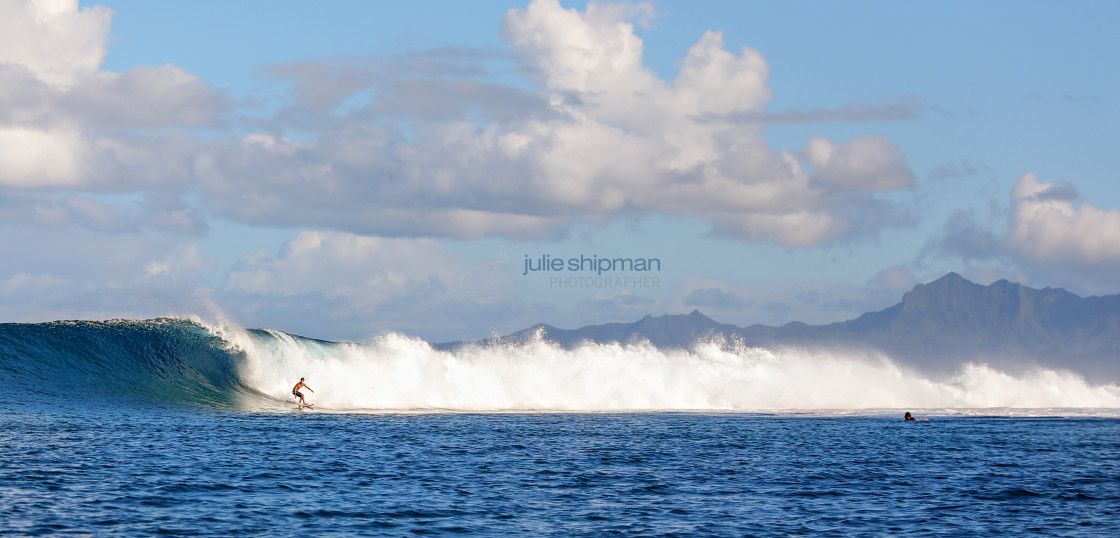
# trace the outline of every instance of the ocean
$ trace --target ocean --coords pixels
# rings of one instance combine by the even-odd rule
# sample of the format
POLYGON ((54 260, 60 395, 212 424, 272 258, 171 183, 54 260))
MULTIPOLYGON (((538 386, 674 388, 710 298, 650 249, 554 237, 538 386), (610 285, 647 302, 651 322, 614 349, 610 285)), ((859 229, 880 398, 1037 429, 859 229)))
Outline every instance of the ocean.
POLYGON ((758 535, 1055 534, 1116 536, 1120 527, 1120 387, 1092 383, 1071 372, 1045 370, 1008 373, 973 364, 950 379, 927 379, 878 358, 764 351, 733 342, 699 342, 689 351, 663 351, 641 345, 590 345, 566 351, 541 341, 440 351, 417 339, 391 334, 363 343, 333 343, 284 333, 170 319, 0 325, 0 429, 0 534, 217 535, 390 535, 422 534, 537 535, 758 535), (306 377, 314 408, 299 409, 289 395, 298 378, 306 377), (929 422, 903 422, 906 410, 929 422))

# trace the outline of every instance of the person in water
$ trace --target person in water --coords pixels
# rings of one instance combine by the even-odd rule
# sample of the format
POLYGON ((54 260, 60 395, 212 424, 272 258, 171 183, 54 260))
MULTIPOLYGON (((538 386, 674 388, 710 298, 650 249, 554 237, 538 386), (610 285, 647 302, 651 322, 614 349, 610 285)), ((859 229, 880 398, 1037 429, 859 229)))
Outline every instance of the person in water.
MULTIPOLYGON (((904 420, 909 421, 918 421, 920 420, 914 418, 911 413, 911 412, 907 411, 904 415, 904 420)), ((921 419, 921 421, 928 421, 928 419, 921 419)))
POLYGON ((301 377, 300 381, 293 387, 292 391, 293 397, 300 399, 300 404, 305 406, 308 405, 305 401, 303 394, 298 389, 305 388, 313 393, 315 391, 305 384, 305 379, 301 377))

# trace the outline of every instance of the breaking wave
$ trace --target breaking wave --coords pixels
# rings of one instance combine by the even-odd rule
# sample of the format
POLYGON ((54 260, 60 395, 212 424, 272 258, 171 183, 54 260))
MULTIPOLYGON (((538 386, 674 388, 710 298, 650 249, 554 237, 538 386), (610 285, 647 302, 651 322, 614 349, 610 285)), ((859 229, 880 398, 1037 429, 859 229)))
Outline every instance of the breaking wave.
POLYGON ((303 376, 314 391, 307 394, 317 409, 350 412, 443 411, 638 411, 657 410, 848 413, 863 410, 924 409, 952 413, 981 410, 1040 410, 1024 414, 1120 415, 1120 387, 1114 384, 1093 386, 1075 372, 1041 369, 1013 375, 980 364, 968 364, 951 377, 939 380, 897 367, 888 358, 790 350, 773 351, 720 341, 698 342, 689 350, 660 350, 648 344, 587 344, 569 350, 538 338, 527 342, 464 346, 454 350, 440 350, 419 339, 391 333, 366 343, 338 343, 305 338, 274 330, 247 330, 225 325, 209 325, 198 319, 167 318, 147 321, 69 322, 0 325, 0 379, 42 398, 63 399, 90 392, 125 399, 263 411, 294 409, 290 389, 303 376))

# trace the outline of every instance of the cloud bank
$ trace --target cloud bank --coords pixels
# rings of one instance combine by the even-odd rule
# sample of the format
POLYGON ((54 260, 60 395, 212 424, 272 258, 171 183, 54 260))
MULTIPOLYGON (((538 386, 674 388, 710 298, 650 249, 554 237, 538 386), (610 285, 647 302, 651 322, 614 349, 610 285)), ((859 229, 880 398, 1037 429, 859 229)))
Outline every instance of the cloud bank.
MULTIPOLYGON (((148 304, 180 304, 205 288, 254 323, 307 327, 307 312, 324 324, 355 323, 346 334, 366 334, 371 327, 458 323, 457 319, 510 321, 508 330, 541 320, 524 314, 509 281, 489 287, 485 296, 465 293, 459 281, 473 266, 447 250, 448 239, 550 240, 617 221, 662 216, 706 224, 712 235, 731 239, 732 248, 751 242, 802 250, 874 242, 883 231, 913 226, 911 193, 917 184, 903 148, 883 133, 859 133, 860 123, 912 120, 940 110, 915 96, 896 101, 857 101, 831 109, 771 111, 770 66, 760 51, 745 47, 731 50, 721 31, 706 31, 683 51, 672 76, 659 76, 646 65, 639 29, 654 16, 652 3, 589 3, 584 10, 566 9, 555 0, 536 0, 507 13, 499 27, 504 49, 447 47, 374 57, 302 60, 259 68, 265 91, 235 98, 176 65, 137 66, 119 74, 103 69, 113 12, 65 0, 0 4, 0 216, 14 264, 0 269, 0 288, 8 305, 33 305, 52 317, 70 316, 70 305, 82 304, 99 313, 147 312, 148 304), (207 240, 231 222, 236 229, 288 230, 289 241, 278 253, 261 252, 253 236, 220 267, 207 240), (777 123, 812 125, 823 122, 850 123, 850 139, 807 136, 802 147, 772 148, 764 130, 777 123), (42 243, 57 251, 52 260, 40 252, 42 243)), ((970 211, 957 211, 944 230, 941 253, 978 263, 995 259, 1046 268, 1109 270, 1119 259, 1120 212, 1078 202, 1073 187, 1022 177, 997 227, 979 225, 970 211)), ((684 283, 653 298, 634 293, 591 296, 582 306, 615 320, 647 312, 699 308, 714 314, 746 313, 763 320, 864 311, 866 303, 819 283, 751 287, 689 274, 684 283)), ((881 303, 916 280, 906 269, 894 266, 857 294, 881 303)), ((946 180, 977 171, 967 160, 929 175, 946 180)), ((0 311, 26 320, 28 309, 0 311)))
POLYGON ((654 13, 650 3, 589 3, 585 11, 564 8, 555 0, 536 0, 505 15, 500 31, 509 55, 480 51, 426 51, 397 58, 307 61, 265 67, 261 75, 285 88, 282 105, 261 113, 238 109, 227 96, 176 66, 140 66, 121 74, 101 70, 112 11, 98 7, 79 9, 77 2, 26 3, 4 0, 12 15, 3 23, 13 36, 1 50, 0 185, 25 189, 56 188, 100 192, 158 191, 164 195, 196 194, 204 214, 256 225, 319 228, 359 234, 392 236, 550 238, 564 235, 575 222, 599 222, 655 214, 702 218, 718 235, 807 249, 906 225, 906 214, 877 195, 913 188, 913 177, 902 153, 887 137, 866 135, 847 142, 814 137, 804 151, 772 151, 763 137, 762 126, 734 120, 735 115, 762 114, 771 96, 766 59, 754 49, 728 50, 720 31, 707 31, 686 51, 673 80, 660 79, 644 64, 642 40, 634 30, 654 13), (511 60, 528 85, 499 83, 490 63, 511 60), (200 128, 225 134, 219 137, 194 135, 200 128))

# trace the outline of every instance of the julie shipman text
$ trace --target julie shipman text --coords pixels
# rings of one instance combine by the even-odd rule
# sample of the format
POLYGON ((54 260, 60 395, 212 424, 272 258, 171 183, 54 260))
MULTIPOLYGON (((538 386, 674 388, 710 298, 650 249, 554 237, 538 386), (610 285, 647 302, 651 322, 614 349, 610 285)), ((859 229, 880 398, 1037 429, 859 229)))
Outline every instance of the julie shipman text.
POLYGON ((619 272, 623 271, 634 272, 661 271, 661 263, 659 258, 599 258, 598 256, 586 257, 582 255, 565 260, 545 254, 536 259, 525 256, 523 275, 533 272, 556 272, 565 271, 574 272, 578 271, 587 272, 595 272, 598 276, 605 272, 619 272))

